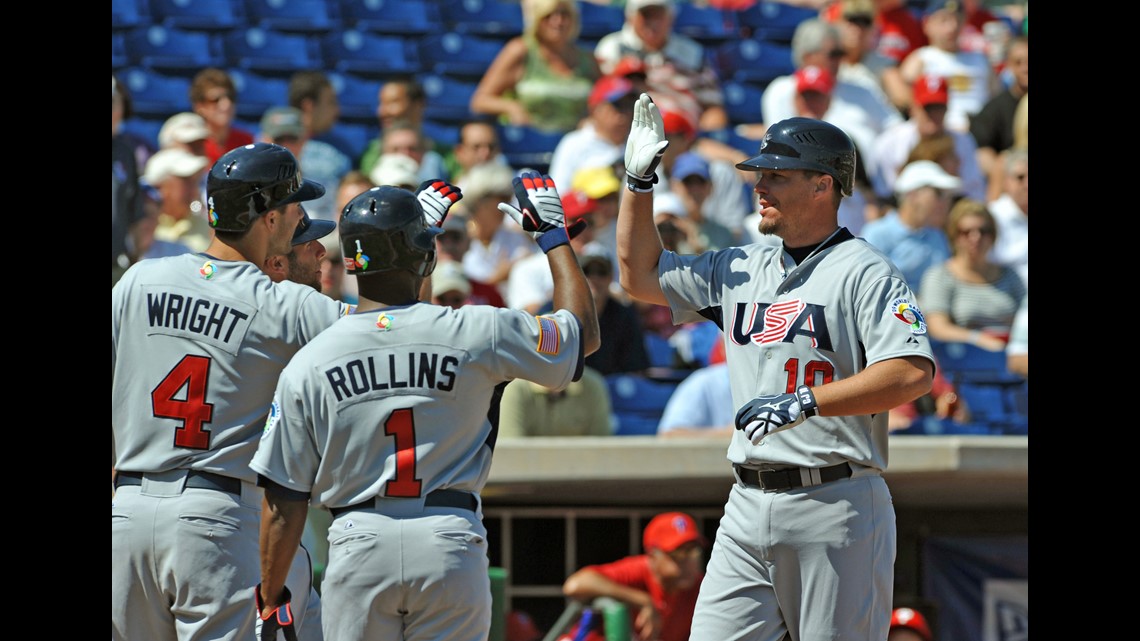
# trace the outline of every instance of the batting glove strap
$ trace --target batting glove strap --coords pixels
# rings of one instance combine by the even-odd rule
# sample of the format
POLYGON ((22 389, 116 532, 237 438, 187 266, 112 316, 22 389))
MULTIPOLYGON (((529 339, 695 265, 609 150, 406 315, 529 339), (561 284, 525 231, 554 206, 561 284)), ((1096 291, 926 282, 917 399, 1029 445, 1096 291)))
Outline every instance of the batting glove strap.
POLYGON ((760 396, 745 404, 737 413, 735 419, 736 429, 742 430, 753 444, 759 444, 762 439, 771 434, 788 429, 801 423, 806 419, 797 394, 785 393, 785 394, 760 396))
POLYGON ((801 415, 805 418, 813 417, 818 415, 818 406, 812 389, 806 385, 801 385, 796 389, 796 394, 801 410, 801 415))
POLYGON ((537 235, 535 239, 537 243, 544 253, 548 253, 553 248, 569 243, 569 236, 565 228, 561 228, 553 230, 537 235))
POLYGON ((654 174, 652 180, 645 180, 639 177, 634 176, 627 173, 627 186, 629 190, 638 193, 652 193, 654 184, 659 181, 656 174, 654 174))

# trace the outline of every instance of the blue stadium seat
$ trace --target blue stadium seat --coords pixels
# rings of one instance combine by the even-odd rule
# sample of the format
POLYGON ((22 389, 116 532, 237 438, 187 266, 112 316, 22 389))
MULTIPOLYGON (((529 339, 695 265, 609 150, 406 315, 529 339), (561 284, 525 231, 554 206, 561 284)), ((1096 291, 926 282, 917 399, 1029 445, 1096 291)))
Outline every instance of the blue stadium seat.
POLYGON ((112 31, 124 31, 148 24, 150 20, 148 8, 145 0, 111 0, 112 8, 112 31))
POLYGON ((343 73, 352 73, 375 78, 399 74, 415 74, 421 71, 419 56, 414 44, 410 41, 398 36, 384 35, 356 30, 347 30, 342 32, 330 34, 321 39, 321 51, 326 68, 343 73))
POLYGON ((318 69, 321 65, 314 51, 314 47, 305 35, 263 29, 259 27, 251 27, 246 29, 238 29, 223 35, 223 50, 227 66, 268 75, 287 76, 298 70, 318 69))
POLYGON ((429 35, 446 31, 447 27, 442 17, 438 0, 340 0, 341 15, 346 27, 364 31, 387 34, 409 36, 429 35))
POLYGON ((1022 378, 1008 371, 1006 354, 1002 351, 993 352, 968 343, 956 342, 947 342, 931 339, 930 343, 938 366, 946 377, 953 382, 967 380, 975 382, 1006 383, 1019 382, 1022 378))
POLYGON ((644 338, 646 346, 646 350, 649 360, 650 366, 656 368, 674 368, 677 364, 677 354, 668 339, 654 332, 644 332, 644 338))
POLYGON ((288 106, 288 78, 267 76, 238 69, 232 69, 228 71, 234 83, 237 91, 236 101, 237 117, 259 122, 266 110, 275 107, 288 106))
POLYGON ((740 39, 741 35, 736 12, 683 2, 675 5, 676 11, 673 28, 674 32, 687 36, 706 46, 714 46, 730 40, 740 39))
POLYGON ((344 150, 353 161, 353 166, 358 166, 361 156, 372 140, 378 138, 380 129, 377 121, 371 124, 350 122, 338 121, 330 132, 331 136, 337 138, 349 148, 344 150))
POLYGON ((775 0, 761 0, 755 4, 738 12, 737 16, 743 36, 778 43, 790 44, 796 28, 801 21, 818 16, 818 10, 807 7, 799 7, 775 0))
POLYGON ((126 51, 124 33, 112 31, 112 72, 116 71, 128 65, 129 61, 126 51))
POLYGON ((474 116, 470 110, 470 101, 478 83, 470 82, 463 82, 454 78, 446 78, 436 75, 426 75, 419 78, 426 96, 424 118, 440 122, 457 124, 474 116))
POLYGON ((422 124, 422 130, 425 136, 434 142, 444 145, 454 147, 459 141, 460 128, 459 124, 447 122, 443 123, 437 122, 430 120, 424 120, 422 124))
POLYGON ((762 85, 766 85, 777 77, 794 73, 795 69, 790 46, 785 44, 768 42, 755 39, 742 39, 725 43, 707 50, 710 65, 714 68, 723 82, 729 80, 762 85))
POLYGON ((129 65, 149 68, 160 72, 190 75, 205 67, 221 66, 222 59, 210 34, 169 28, 161 25, 142 26, 126 33, 124 37, 124 46, 129 65))
POLYGON ((482 77, 502 48, 504 43, 495 39, 451 33, 436 36, 430 36, 420 40, 419 49, 420 58, 423 62, 425 70, 435 74, 471 79, 476 81, 482 77))
POLYGON ((761 98, 763 94, 763 88, 751 84, 733 81, 722 82, 722 87, 724 98, 724 107, 731 123, 736 124, 763 123, 763 116, 761 112, 761 98))
MULTIPOLYGON (((747 137, 742 135, 737 132, 735 127, 731 127, 720 130, 702 132, 702 136, 704 136, 728 145, 740 151, 749 157, 756 155, 761 141, 757 139, 747 137)), ((749 190, 751 190, 751 185, 748 186, 749 190)))
POLYGON ((946 342, 931 339, 931 347, 941 373, 953 384, 958 395, 965 403, 974 422, 989 426, 994 433, 1013 434, 1026 434, 1028 427, 1028 381, 1008 370, 1005 353, 986 350, 968 343, 946 342))
POLYGON ((501 150, 508 164, 517 169, 529 168, 542 173, 547 172, 553 155, 553 151, 562 138, 563 134, 542 131, 531 127, 507 125, 498 125, 501 150))
POLYGON ((377 124, 377 111, 379 100, 379 91, 383 83, 382 79, 364 77, 348 73, 332 73, 328 75, 337 95, 340 108, 340 120, 348 122, 370 124, 377 124))
POLYGON ((136 117, 164 119, 176 113, 190 110, 189 93, 190 79, 182 76, 165 75, 146 68, 130 68, 117 75, 126 87, 131 99, 132 110, 136 117))
POLYGON ((658 422, 670 397, 679 383, 658 381, 636 374, 612 374, 605 377, 611 400, 611 408, 617 420, 615 435, 623 436, 656 434, 658 422))
POLYGON ((241 0, 150 0, 150 13, 153 22, 175 29, 206 31, 228 31, 246 25, 241 0))
POLYGON ((265 29, 285 32, 315 34, 325 34, 341 27, 341 22, 330 8, 331 1, 321 0, 245 0, 246 20, 250 26, 255 26, 265 29))
POLYGON ((578 5, 581 20, 579 38, 585 40, 596 42, 606 35, 620 30, 624 23, 624 11, 620 6, 599 4, 587 1, 580 1, 578 5))
MULTIPOLYGON (((166 120, 162 118, 132 118, 123 121, 121 129, 122 133, 132 134, 145 142, 153 150, 158 150, 158 134, 166 120)), ((144 172, 146 167, 140 167, 140 174, 144 172)))
POLYGON ((520 2, 508 0, 441 0, 443 17, 450 30, 462 34, 490 36, 504 40, 521 34, 523 30, 523 20, 520 2))

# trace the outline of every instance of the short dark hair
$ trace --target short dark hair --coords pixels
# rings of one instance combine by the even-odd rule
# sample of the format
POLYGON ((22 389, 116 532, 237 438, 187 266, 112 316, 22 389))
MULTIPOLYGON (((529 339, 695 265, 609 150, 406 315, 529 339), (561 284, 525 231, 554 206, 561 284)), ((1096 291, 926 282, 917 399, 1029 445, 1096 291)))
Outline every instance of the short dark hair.
POLYGON ((288 89, 288 105, 300 109, 304 100, 309 99, 315 101, 319 100, 321 92, 327 87, 331 87, 332 83, 324 72, 317 70, 302 70, 293 74, 290 79, 288 89))

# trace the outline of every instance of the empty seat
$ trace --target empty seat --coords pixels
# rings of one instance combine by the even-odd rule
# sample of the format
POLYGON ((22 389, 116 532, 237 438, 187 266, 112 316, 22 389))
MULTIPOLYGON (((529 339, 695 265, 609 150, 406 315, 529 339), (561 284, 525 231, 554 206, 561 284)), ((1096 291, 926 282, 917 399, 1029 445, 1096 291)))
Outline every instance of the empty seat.
MULTIPOLYGON (((158 139, 158 134, 166 119, 158 118, 131 118, 123 121, 121 129, 122 133, 132 135, 143 141, 152 150, 156 150, 159 148, 158 139)), ((145 167, 139 169, 145 170, 145 167)))
POLYGON ((636 374, 610 374, 605 377, 611 400, 611 407, 617 422, 615 435, 624 436, 656 434, 658 424, 667 402, 679 383, 658 381, 636 374))
POLYGON ((161 25, 151 25, 134 29, 124 36, 124 47, 129 65, 149 68, 157 71, 180 74, 192 74, 206 67, 221 66, 222 59, 210 34, 206 33, 174 29, 161 25))
POLYGON ((227 65, 248 71, 272 75, 288 75, 296 71, 321 68, 320 61, 315 55, 314 48, 306 36, 256 27, 251 27, 246 29, 232 31, 223 35, 223 50, 227 65))
POLYGON ((475 80, 482 78, 492 62, 501 50, 504 43, 496 39, 452 33, 447 33, 437 36, 430 36, 421 40, 419 46, 419 53, 425 69, 434 74, 467 78, 475 80))
POLYGON ((236 69, 228 71, 237 89, 236 101, 237 117, 258 122, 267 109, 288 105, 288 79, 283 77, 266 76, 256 73, 236 69))
POLYGON ((435 121, 456 124, 468 119, 473 115, 470 109, 470 101, 478 84, 471 82, 464 82, 454 78, 446 78, 435 75, 427 75, 419 79, 426 95, 424 117, 435 121))
POLYGON ((341 16, 346 26, 357 30, 396 35, 418 36, 445 32, 447 27, 442 17, 438 0, 340 0, 341 16))
POLYGON ((755 85, 732 81, 722 82, 722 87, 724 99, 724 107, 730 121, 734 124, 760 123, 764 120, 761 111, 761 98, 763 94, 763 89, 755 85))
POLYGON ((401 37, 366 32, 353 29, 327 35, 321 39, 321 51, 326 68, 343 73, 353 73, 371 77, 383 77, 395 74, 414 74, 420 72, 421 68, 418 52, 413 44, 401 37))
POLYGON ((211 31, 226 31, 245 25, 240 0, 150 0, 150 14, 153 22, 177 29, 211 31))
POLYGON ((383 83, 382 79, 364 77, 353 74, 329 73, 329 78, 337 94, 340 108, 340 120, 348 122, 372 124, 377 123, 378 94, 383 83))
POLYGON ((501 125, 498 127, 501 148, 501 152, 507 160, 508 164, 518 169, 527 168, 543 173, 548 171, 554 150, 564 134, 556 132, 547 132, 525 126, 501 125))
POLYGON ((737 16, 743 36, 774 42, 790 44, 796 28, 801 21, 818 16, 818 9, 796 6, 775 0, 761 0, 755 4, 738 12, 737 16))
POLYGON ((735 81, 762 85, 766 85, 777 77, 794 73, 795 69, 790 46, 783 44, 763 41, 755 39, 743 39, 722 44, 709 50, 708 54, 710 63, 723 81, 735 81))
POLYGON ((372 124, 338 121, 329 132, 328 141, 347 154, 353 160, 353 166, 358 166, 361 157, 370 143, 379 136, 379 126, 377 122, 372 124))
POLYGON ((624 23, 624 11, 620 6, 599 4, 587 1, 577 3, 580 14, 580 26, 579 39, 596 42, 606 35, 620 30, 624 23))
POLYGON ((330 1, 322 0, 245 0, 247 21, 252 26, 257 26, 264 29, 297 33, 324 34, 340 27, 341 23, 330 10, 330 1))
POLYGON ((443 17, 450 30, 461 34, 482 35, 505 39, 522 34, 523 28, 521 2, 508 0, 441 0, 443 17))
POLYGON ((459 142, 460 127, 458 124, 450 122, 437 122, 430 120, 424 120, 422 124, 422 130, 426 138, 427 138, 438 144, 453 147, 459 142))
POLYGON ((113 72, 125 67, 129 64, 124 39, 123 33, 112 31, 112 70, 113 72))
POLYGON ((674 32, 687 36, 707 46, 720 44, 740 37, 740 28, 738 24, 736 12, 683 2, 674 6, 676 11, 673 28, 674 32))
POLYGON ((126 87, 130 95, 132 111, 138 118, 157 118, 164 119, 176 113, 190 110, 189 93, 190 79, 186 77, 166 75, 144 68, 130 68, 119 74, 119 79, 126 87))
POLYGON ((130 30, 149 23, 149 15, 146 4, 146 0, 111 0, 112 8, 112 31, 130 30))

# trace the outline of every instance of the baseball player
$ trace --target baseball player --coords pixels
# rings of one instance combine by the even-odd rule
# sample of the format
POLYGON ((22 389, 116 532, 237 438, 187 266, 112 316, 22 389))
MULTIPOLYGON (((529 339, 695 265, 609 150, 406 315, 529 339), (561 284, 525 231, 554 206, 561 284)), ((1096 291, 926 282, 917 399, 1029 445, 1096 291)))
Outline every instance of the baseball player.
POLYGON ((570 245, 560 200, 552 181, 530 171, 513 180, 519 207, 499 205, 533 236, 548 257, 555 284, 553 314, 535 317, 523 311, 470 304, 457 309, 424 303, 424 283, 434 269, 436 227, 426 224, 420 202, 408 191, 385 185, 357 195, 343 210, 339 232, 348 273, 358 276, 359 307, 296 354, 281 375, 268 421, 251 466, 265 488, 262 530, 262 581, 257 592, 263 620, 287 620, 291 592, 286 572, 297 549, 310 503, 331 510, 329 563, 321 585, 325 636, 338 639, 483 640, 490 632, 491 602, 486 539, 479 494, 487 479, 497 435, 497 405, 504 385, 518 377, 561 390, 582 375, 584 358, 601 344, 590 290, 570 245))
POLYGON ((622 285, 635 299, 671 307, 675 323, 713 319, 723 331, 733 399, 738 409, 728 455, 736 476, 714 544, 694 614, 692 641, 867 638, 885 639, 891 615, 895 545, 895 518, 890 493, 881 475, 887 464, 887 412, 930 391, 934 364, 924 321, 901 274, 882 254, 837 224, 840 199, 851 193, 855 166, 854 144, 842 130, 823 121, 796 117, 775 123, 767 131, 758 155, 736 166, 758 172, 755 187, 763 233, 779 236, 783 245, 756 244, 685 256, 663 250, 654 233, 652 209, 653 172, 667 143, 659 109, 645 93, 638 99, 625 159, 630 193, 622 201, 617 230, 622 285))
MULTIPOLYGON (((302 179, 295 157, 284 147, 259 142, 223 154, 208 176, 209 221, 216 235, 206 252, 145 261, 132 267, 112 290, 112 425, 117 485, 112 506, 112 639, 245 639, 254 634, 254 590, 258 574, 258 534, 261 493, 249 466, 279 372, 299 348, 340 317, 340 306, 311 288, 291 282, 273 283, 260 268, 269 255, 288 253, 303 214, 298 203, 321 196, 322 185, 302 179)), ((299 555, 297 625, 305 638, 321 638, 318 600, 305 581, 312 571, 306 555, 299 555)))

